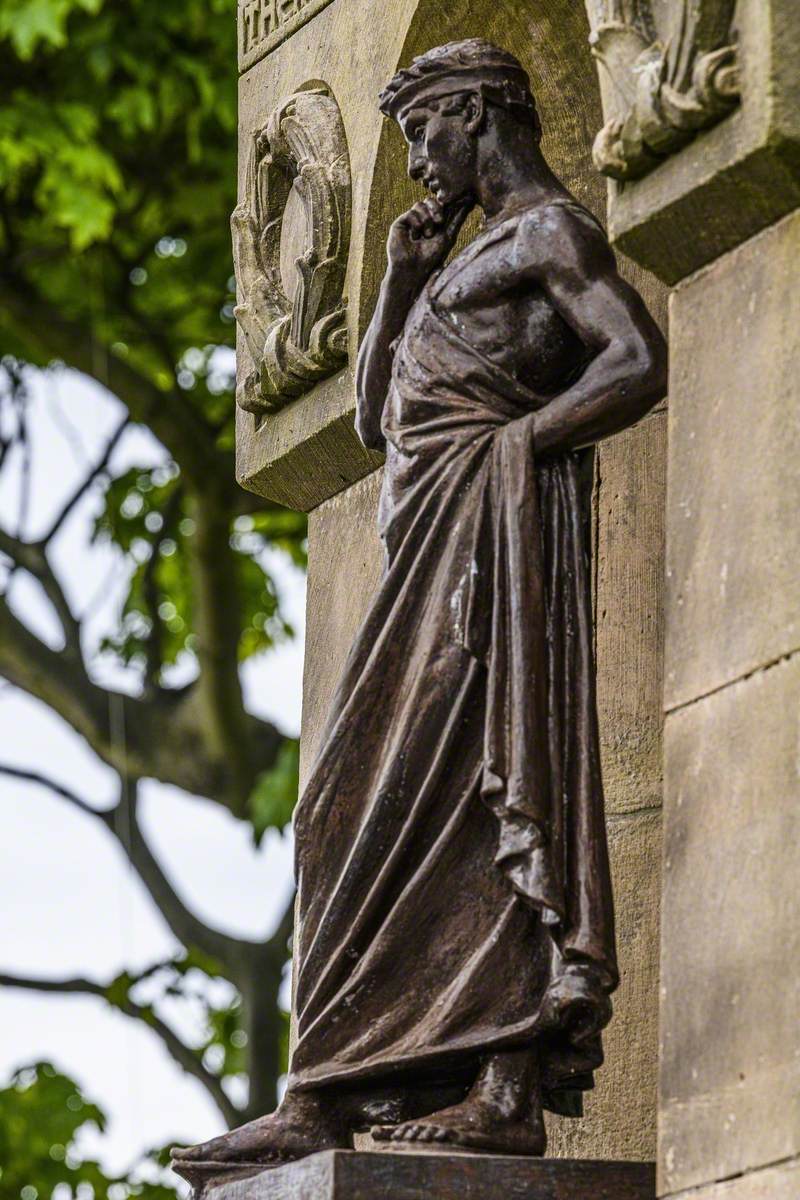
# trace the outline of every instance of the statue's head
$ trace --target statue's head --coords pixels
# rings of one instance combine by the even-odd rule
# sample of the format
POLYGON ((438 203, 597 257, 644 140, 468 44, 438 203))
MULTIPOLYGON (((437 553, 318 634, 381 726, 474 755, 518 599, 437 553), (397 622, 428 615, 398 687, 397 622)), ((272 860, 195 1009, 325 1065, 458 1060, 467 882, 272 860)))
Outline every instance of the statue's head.
POLYGON ((418 57, 390 81, 380 96, 380 110, 398 122, 409 146, 408 170, 412 178, 422 181, 443 205, 461 200, 473 191, 481 144, 494 143, 500 151, 505 137, 519 137, 520 129, 536 144, 541 136, 541 128, 527 73, 513 55, 481 39, 470 39, 437 47, 418 57))

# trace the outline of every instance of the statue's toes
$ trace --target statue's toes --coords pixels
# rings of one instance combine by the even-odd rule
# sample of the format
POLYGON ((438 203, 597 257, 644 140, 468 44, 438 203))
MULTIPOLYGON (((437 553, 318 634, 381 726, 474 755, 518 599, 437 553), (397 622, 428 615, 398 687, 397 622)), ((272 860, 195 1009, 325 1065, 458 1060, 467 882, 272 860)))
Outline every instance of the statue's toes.
POLYGON ((207 1146, 213 1145, 213 1141, 208 1143, 203 1143, 190 1146, 173 1146, 171 1150, 171 1157, 174 1162, 195 1162, 204 1161, 204 1152, 207 1146))
POLYGON ((378 1141, 388 1141, 392 1140, 393 1130, 392 1126, 373 1126, 370 1130, 370 1134, 373 1140, 378 1141))
POLYGON ((420 1122, 411 1122, 393 1126, 374 1126, 371 1130, 371 1137, 376 1141, 411 1142, 442 1142, 451 1140, 450 1131, 443 1127, 420 1122))
POLYGON ((213 1163, 246 1161, 253 1155, 254 1147, 250 1146, 248 1138, 241 1136, 244 1130, 238 1130, 233 1133, 217 1137, 190 1147, 176 1147, 172 1153, 173 1161, 177 1163, 185 1162, 192 1163, 213 1163))
POLYGON ((392 1141, 413 1141, 418 1140, 421 1132, 421 1126, 414 1124, 406 1124, 396 1127, 392 1134, 392 1141))

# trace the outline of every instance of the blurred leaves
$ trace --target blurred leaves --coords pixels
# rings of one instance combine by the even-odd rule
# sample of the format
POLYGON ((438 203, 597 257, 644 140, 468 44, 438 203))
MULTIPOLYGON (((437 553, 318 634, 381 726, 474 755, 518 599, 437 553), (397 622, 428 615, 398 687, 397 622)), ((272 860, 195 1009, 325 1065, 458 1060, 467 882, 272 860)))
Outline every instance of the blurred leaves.
POLYGON ((196 951, 189 951, 152 966, 141 973, 121 972, 103 988, 104 997, 109 1005, 130 1016, 130 1004, 136 1005, 136 1017, 147 1025, 157 1014, 163 1021, 172 1001, 178 1001, 192 1010, 203 1033, 194 1047, 195 1055, 213 1075, 221 1079, 245 1075, 248 1067, 246 1052, 247 1036, 244 1030, 241 1001, 234 988, 228 983, 224 967, 196 951))
MULTIPOLYGON (((243 496, 233 481, 235 296, 229 226, 237 179, 236 2, 228 0, 0 0, 0 387, 0 464, 30 446, 23 363, 41 367, 67 362, 111 390, 135 422, 146 424, 165 449, 162 464, 104 470, 93 538, 113 546, 127 569, 128 588, 117 623, 102 645, 142 678, 135 712, 149 711, 138 746, 142 776, 173 780, 163 758, 151 769, 151 733, 181 707, 181 722, 172 727, 187 739, 165 749, 174 761, 197 761, 199 784, 185 787, 249 816, 257 839, 270 827, 285 829, 297 794, 298 744, 246 711, 237 688, 237 666, 290 635, 272 576, 276 551, 305 566, 305 516, 243 496), (169 667, 194 657, 202 703, 191 703, 191 684, 169 687, 169 667)), ((248 1065, 257 1083, 247 1104, 262 1112, 275 1099, 274 1061, 250 1063, 236 978, 244 995, 258 986, 285 1043, 286 1023, 278 1011, 276 981, 264 982, 262 947, 231 939, 230 961, 220 964, 193 952, 137 975, 124 972, 99 990, 112 1007, 146 1022, 174 1015, 173 1004, 189 1004, 201 1020, 185 1049, 216 1078, 234 1081, 248 1065)), ((124 1200, 132 1181, 105 1179, 96 1164, 82 1164, 83 1175, 70 1174, 50 1153, 52 1145, 68 1147, 87 1120, 103 1121, 98 1109, 68 1107, 76 1086, 40 1063, 0 1094, 0 1200, 44 1200, 58 1181, 124 1200)), ((34 695, 39 684, 14 680, 34 695)))
POLYGON ((249 814, 257 845, 269 827, 283 829, 289 824, 299 788, 299 743, 293 739, 286 739, 280 748, 275 766, 260 775, 249 800, 249 814))
POLYGON ((247 1045, 247 1036, 242 1026, 242 1015, 241 1002, 237 1000, 229 1005, 219 1008, 209 1007, 207 1011, 207 1038, 201 1049, 203 1062, 207 1069, 224 1079, 245 1075, 247 1068, 247 1057, 245 1052, 247 1045))
MULTIPOLYGON (((42 297, 85 326, 101 352, 124 358, 164 391, 174 388, 181 358, 188 349, 232 345, 233 302, 229 220, 236 187, 235 4, 232 0, 125 0, 4 0, 0 8, 0 75, 4 81, 0 115, 0 188, 4 199, 0 246, 42 297)), ((221 404, 217 385, 200 372, 184 387, 203 416, 230 434, 232 411, 229 394, 221 404)), ((29 362, 47 362, 46 340, 18 327, 6 348, 29 362)))
MULTIPOLYGON (((179 467, 173 462, 151 469, 132 468, 111 481, 104 492, 104 507, 95 522, 95 538, 112 542, 136 564, 118 632, 104 642, 104 648, 114 650, 125 663, 145 664, 153 653, 160 668, 175 663, 182 653, 195 654, 196 644, 193 622, 193 589, 190 556, 197 530, 191 500, 182 488, 179 467)), ((280 613, 275 584, 263 564, 264 552, 271 548, 283 549, 297 566, 305 566, 305 519, 303 515, 278 508, 235 519, 230 541, 241 605, 239 651, 240 662, 261 653, 292 634, 292 629, 280 613)))
MULTIPOLYGON (((233 307, 234 299, 229 224, 236 182, 235 7, 233 0, 131 0, 123 6, 102 0, 6 0, 0 8, 0 72, 8 83, 0 110, 0 190, 3 194, 0 247, 47 303, 88 330, 100 379, 109 360, 119 359, 164 392, 179 396, 195 410, 222 452, 233 446, 233 307)), ((190 559, 195 514, 175 462, 161 469, 128 471, 110 483, 94 535, 112 541, 131 561, 131 587, 116 630, 103 644, 127 665, 142 666, 152 679, 196 647, 190 559)), ((262 553, 269 546, 285 550, 296 564, 304 565, 305 517, 273 506, 232 529, 236 582, 241 604, 240 662, 262 652, 290 634, 262 553)), ((2 328, 5 346, 25 361, 47 363, 46 329, 2 328)), ((232 462, 225 457, 223 470, 232 476, 232 462)))
POLYGON ((94 14, 102 7, 103 0, 5 0, 0 15, 0 36, 9 36, 22 60, 29 59, 40 41, 56 46, 63 46, 66 40, 66 20, 74 9, 81 9, 94 14))
MULTIPOLYGON (((147 1175, 158 1179, 162 1172, 143 1169, 139 1163, 136 1170, 115 1176, 105 1172, 97 1161, 82 1157, 78 1137, 85 1127, 92 1125, 102 1132, 106 1127, 106 1116, 100 1108, 87 1099, 76 1082, 60 1072, 49 1062, 37 1062, 14 1071, 7 1087, 0 1089, 0 1200, 48 1200, 54 1193, 59 1199, 96 1200, 125 1200, 133 1195, 148 1200, 175 1200, 175 1191, 161 1182, 147 1182, 147 1175)), ((155 1154, 149 1158, 153 1167, 159 1162, 155 1154)))

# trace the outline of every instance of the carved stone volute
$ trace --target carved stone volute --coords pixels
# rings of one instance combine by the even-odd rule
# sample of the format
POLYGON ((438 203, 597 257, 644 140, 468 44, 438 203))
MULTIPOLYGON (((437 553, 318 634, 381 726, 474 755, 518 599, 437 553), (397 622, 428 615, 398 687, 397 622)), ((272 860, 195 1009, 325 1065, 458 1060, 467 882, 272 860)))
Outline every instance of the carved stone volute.
POLYGON ((593 153, 595 164, 602 173, 619 180, 637 179, 652 170, 661 160, 688 142, 697 132, 718 122, 739 102, 739 84, 735 35, 733 28, 735 0, 680 0, 674 5, 660 7, 657 18, 650 0, 594 0, 595 24, 591 45, 608 78, 606 122, 596 138, 593 153))
POLYGON ((315 86, 284 99, 252 138, 243 195, 231 219, 238 300, 235 311, 253 366, 237 389, 237 404, 255 415, 277 410, 344 365, 348 356, 343 292, 350 239, 351 185, 346 138, 338 106, 326 87, 315 86), (283 216, 293 186, 301 201, 306 217, 306 250, 295 260, 296 280, 292 296, 285 292, 280 269, 283 216))

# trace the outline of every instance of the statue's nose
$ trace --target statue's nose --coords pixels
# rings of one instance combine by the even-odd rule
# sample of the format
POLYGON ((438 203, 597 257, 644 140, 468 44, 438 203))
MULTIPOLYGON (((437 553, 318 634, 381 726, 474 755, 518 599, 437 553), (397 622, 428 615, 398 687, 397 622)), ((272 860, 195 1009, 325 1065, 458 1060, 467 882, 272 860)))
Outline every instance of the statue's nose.
POLYGON ((409 155, 408 173, 412 179, 419 180, 423 176, 425 168, 425 162, 424 158, 421 154, 412 152, 409 155))

